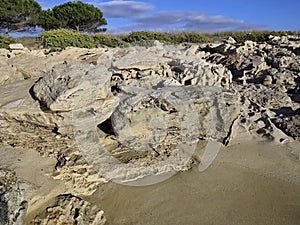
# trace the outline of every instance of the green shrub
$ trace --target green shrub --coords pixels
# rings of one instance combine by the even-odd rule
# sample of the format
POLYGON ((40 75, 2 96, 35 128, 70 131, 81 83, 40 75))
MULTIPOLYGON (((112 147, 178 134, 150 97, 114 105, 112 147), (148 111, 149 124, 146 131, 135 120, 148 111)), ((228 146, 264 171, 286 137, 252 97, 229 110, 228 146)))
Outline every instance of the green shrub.
POLYGON ((40 35, 40 43, 46 48, 50 47, 51 48, 59 48, 63 49, 70 46, 74 47, 87 48, 91 48, 96 47, 96 42, 95 44, 94 39, 91 35, 83 34, 66 29, 55 29, 57 30, 52 30, 44 32, 40 35))
POLYGON ((193 32, 172 33, 168 33, 151 31, 136 31, 138 32, 133 32, 123 38, 124 41, 132 43, 136 42, 140 42, 152 40, 156 40, 167 43, 171 43, 176 44, 185 42, 196 43, 200 43, 207 42, 210 40, 204 34, 193 32))
POLYGON ((0 48, 4 48, 8 49, 9 48, 9 44, 14 43, 15 43, 15 39, 9 36, 3 35, 0 34, 0 48))
POLYGON ((59 48, 63 49, 69 46, 87 48, 91 48, 103 45, 110 47, 122 47, 130 45, 148 46, 152 46, 155 40, 165 43, 177 44, 184 43, 201 43, 221 41, 231 36, 238 42, 243 42, 247 40, 258 42, 270 42, 269 37, 271 35, 275 36, 300 35, 296 32, 292 31, 231 31, 212 33, 180 32, 182 33, 170 33, 151 31, 137 31, 126 35, 124 34, 120 35, 106 34, 101 33, 89 35, 71 31, 72 30, 60 29, 53 30, 42 33, 40 37, 40 42, 44 47, 59 48))
POLYGON ((151 31, 136 31, 134 32, 133 32, 123 38, 124 41, 127 42, 131 43, 145 41, 154 40, 158 40, 164 42, 172 42, 172 39, 170 34, 161 32, 151 31))
POLYGON ((125 44, 125 42, 121 39, 116 36, 111 35, 107 34, 96 34, 92 35, 94 42, 96 45, 104 45, 110 47, 117 47, 124 46, 125 44))
POLYGON ((209 39, 205 34, 193 32, 180 32, 182 33, 171 34, 173 41, 173 43, 182 43, 186 42, 191 43, 202 43, 209 42, 209 39))

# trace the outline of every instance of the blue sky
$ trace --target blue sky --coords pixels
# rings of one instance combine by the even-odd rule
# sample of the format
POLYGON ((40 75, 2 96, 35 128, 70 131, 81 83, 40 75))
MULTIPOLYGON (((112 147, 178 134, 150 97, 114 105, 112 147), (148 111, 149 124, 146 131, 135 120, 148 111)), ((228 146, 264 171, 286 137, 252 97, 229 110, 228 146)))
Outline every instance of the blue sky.
MULTIPOLYGON (((82 0, 82 2, 93 4, 100 8, 108 22, 108 32, 128 32, 136 30, 152 30, 175 31, 201 31, 205 32, 209 31, 258 29, 279 30, 291 30, 300 31, 300 0, 199 0, 139 0, 135 1, 123 0, 116 0, 112 1, 102 0, 82 0)), ((69 0, 37 0, 44 9, 67 2, 69 0)))

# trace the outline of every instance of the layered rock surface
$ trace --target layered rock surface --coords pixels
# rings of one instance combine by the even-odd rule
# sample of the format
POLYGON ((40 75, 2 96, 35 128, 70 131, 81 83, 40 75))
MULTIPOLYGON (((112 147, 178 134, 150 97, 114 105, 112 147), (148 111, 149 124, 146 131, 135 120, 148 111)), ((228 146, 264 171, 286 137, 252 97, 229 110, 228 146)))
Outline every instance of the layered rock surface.
MULTIPOLYGON (((81 213, 65 205, 88 204, 75 196, 89 196, 101 185, 110 180, 125 182, 133 181, 152 175, 159 175, 188 169, 202 157, 193 157, 194 151, 202 140, 213 141, 227 145, 239 137, 251 137, 261 141, 273 141, 281 143, 300 139, 300 72, 299 39, 295 37, 271 37, 269 43, 257 43, 249 41, 238 43, 231 39, 220 43, 196 45, 164 45, 157 42, 151 47, 135 47, 108 49, 86 49, 70 48, 58 53, 52 53, 46 50, 35 51, 23 50, 1 51, 0 102, 0 144, 16 147, 35 149, 44 156, 55 158, 57 163, 51 176, 64 182, 69 196, 60 197, 54 208, 46 213, 48 217, 59 219, 56 215, 67 214, 74 219, 81 213)), ((51 224, 40 218, 38 224, 51 224)), ((98 217, 102 219, 102 212, 98 211, 98 217)))

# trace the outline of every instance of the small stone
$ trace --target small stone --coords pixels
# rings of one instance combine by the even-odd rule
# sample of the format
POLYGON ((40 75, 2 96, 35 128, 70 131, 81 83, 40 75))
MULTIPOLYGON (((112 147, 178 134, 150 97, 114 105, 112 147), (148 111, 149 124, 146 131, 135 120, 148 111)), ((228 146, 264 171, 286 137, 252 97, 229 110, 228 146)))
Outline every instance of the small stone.
POLYGON ((235 44, 236 42, 236 41, 233 37, 229 37, 226 41, 226 43, 231 44, 235 44))
POLYGON ((10 50, 24 50, 24 46, 20 43, 13 43, 15 44, 10 44, 9 47, 10 50))

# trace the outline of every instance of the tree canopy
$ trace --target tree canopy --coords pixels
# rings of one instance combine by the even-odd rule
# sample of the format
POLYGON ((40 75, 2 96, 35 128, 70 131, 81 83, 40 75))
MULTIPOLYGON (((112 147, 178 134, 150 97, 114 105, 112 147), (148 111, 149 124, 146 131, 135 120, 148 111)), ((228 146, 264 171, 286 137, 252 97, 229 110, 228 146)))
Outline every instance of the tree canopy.
POLYGON ((53 7, 53 9, 49 9, 44 11, 42 11, 33 18, 30 23, 33 25, 37 25, 42 27, 43 29, 48 30, 59 28, 65 28, 75 30, 79 32, 81 31, 88 32, 92 32, 99 31, 99 27, 108 24, 104 17, 103 19, 103 14, 100 9, 91 4, 84 3, 80 1, 74 2, 69 2, 53 7))
POLYGON ((7 32, 12 31, 19 30, 27 26, 27 21, 31 18, 37 14, 42 10, 40 5, 34 0, 1 0, 0 3, 0 31, 4 31, 7 32))

